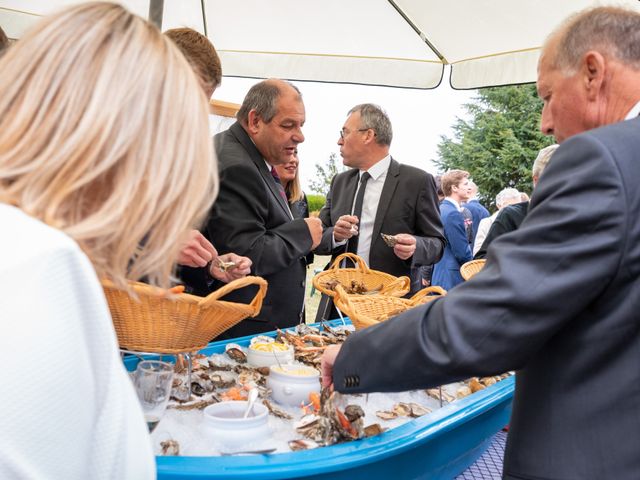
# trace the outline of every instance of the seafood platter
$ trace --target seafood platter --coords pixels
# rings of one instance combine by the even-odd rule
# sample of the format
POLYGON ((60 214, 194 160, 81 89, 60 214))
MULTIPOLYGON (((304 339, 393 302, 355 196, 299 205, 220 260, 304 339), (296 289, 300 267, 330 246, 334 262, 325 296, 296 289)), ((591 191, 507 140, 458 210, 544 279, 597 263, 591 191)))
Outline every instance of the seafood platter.
MULTIPOLYGON (((300 325, 295 329, 213 343, 194 356, 192 373, 188 375, 177 360, 171 402, 151 437, 157 457, 158 479, 303 478, 313 479, 396 478, 452 478, 473 463, 487 448, 493 435, 509 422, 515 378, 510 374, 469 380, 433 389, 407 392, 346 395, 320 388, 319 372, 320 358, 327 345, 341 343, 350 334, 352 327, 336 320, 318 325, 300 325), (258 397, 254 405, 248 406, 249 396, 258 397)), ((127 356, 124 361, 129 372, 134 370, 140 358, 127 356)))

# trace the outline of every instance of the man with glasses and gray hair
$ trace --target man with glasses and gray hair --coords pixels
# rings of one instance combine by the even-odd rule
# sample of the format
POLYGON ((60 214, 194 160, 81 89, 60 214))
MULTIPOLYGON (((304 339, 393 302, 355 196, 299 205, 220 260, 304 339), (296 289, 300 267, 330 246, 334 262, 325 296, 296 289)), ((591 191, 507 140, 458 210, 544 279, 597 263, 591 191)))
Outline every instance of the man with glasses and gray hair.
MULTIPOLYGON (((335 257, 345 252, 355 253, 364 259, 370 268, 398 276, 409 276, 412 265, 431 265, 439 260, 444 249, 444 235, 438 211, 438 201, 434 179, 430 174, 417 168, 401 164, 392 158, 389 152, 393 134, 390 119, 381 107, 371 104, 360 104, 351 109, 340 133, 338 143, 344 164, 352 169, 334 176, 325 204, 320 213, 323 226, 322 240, 314 253, 335 257), (381 234, 393 235, 396 245, 390 248, 383 240, 381 234)), ((336 312, 331 309, 329 299, 325 297, 320 305, 317 320, 335 318, 336 312)))

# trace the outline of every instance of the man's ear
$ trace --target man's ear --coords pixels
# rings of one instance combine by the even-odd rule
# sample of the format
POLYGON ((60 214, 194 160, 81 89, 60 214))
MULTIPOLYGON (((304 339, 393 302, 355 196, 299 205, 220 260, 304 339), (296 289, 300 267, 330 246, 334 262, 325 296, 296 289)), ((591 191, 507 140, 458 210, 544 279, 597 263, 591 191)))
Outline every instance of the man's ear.
POLYGON ((583 56, 582 69, 582 76, 588 99, 591 100, 595 100, 600 92, 605 78, 606 60, 604 56, 600 52, 594 51, 589 51, 583 56))
POLYGON ((261 118, 257 113, 255 109, 250 109, 248 116, 248 131, 252 134, 257 134, 260 128, 261 118))
POLYGON ((368 129, 366 132, 365 138, 364 139, 364 143, 367 144, 374 142, 375 142, 375 138, 376 134, 375 133, 372 129, 368 129))

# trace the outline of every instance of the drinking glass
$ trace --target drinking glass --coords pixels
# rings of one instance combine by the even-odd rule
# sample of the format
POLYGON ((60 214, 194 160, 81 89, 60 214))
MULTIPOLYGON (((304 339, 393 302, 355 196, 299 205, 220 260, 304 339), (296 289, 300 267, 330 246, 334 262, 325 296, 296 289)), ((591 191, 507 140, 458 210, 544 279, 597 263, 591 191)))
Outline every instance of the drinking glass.
POLYGON ((170 395, 173 377, 173 365, 170 363, 152 360, 146 360, 139 363, 135 372, 134 379, 135 388, 150 432, 153 432, 165 411, 170 395))

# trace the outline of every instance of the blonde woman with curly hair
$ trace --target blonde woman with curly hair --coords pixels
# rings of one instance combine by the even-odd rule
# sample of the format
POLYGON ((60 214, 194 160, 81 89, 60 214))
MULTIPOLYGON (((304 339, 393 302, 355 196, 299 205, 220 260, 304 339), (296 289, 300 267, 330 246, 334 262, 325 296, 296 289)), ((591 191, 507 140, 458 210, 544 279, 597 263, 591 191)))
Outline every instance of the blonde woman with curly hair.
POLYGON ((44 19, 6 52, 0 61, 0 216, 3 232, 0 238, 0 347, 3 363, 0 383, 8 394, 0 396, 3 425, 0 436, 0 478, 155 478, 154 460, 143 415, 119 357, 116 338, 99 279, 106 276, 119 285, 144 277, 159 285, 168 287, 180 246, 179 240, 190 228, 197 228, 217 194, 217 168, 208 133, 207 100, 183 55, 155 27, 114 3, 90 3, 69 8, 44 19))

